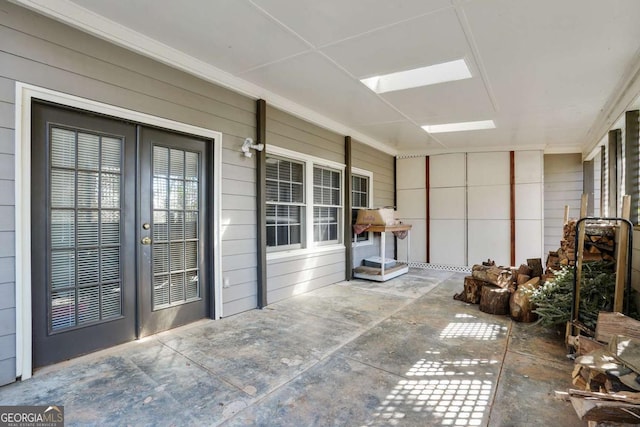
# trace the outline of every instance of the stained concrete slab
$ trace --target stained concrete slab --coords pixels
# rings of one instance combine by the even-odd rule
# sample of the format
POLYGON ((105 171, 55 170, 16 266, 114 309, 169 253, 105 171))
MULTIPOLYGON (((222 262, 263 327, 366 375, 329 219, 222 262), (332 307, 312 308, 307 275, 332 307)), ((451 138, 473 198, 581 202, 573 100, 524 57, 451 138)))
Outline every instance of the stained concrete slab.
POLYGON ((360 286, 350 286, 351 282, 346 282, 341 286, 332 286, 319 289, 311 293, 301 295, 293 299, 271 305, 270 307, 277 310, 279 309, 294 310, 323 318, 344 322, 358 326, 367 326, 378 322, 394 313, 411 301, 390 292, 379 292, 360 286))
POLYGON ((286 311, 275 309, 254 314, 245 324, 232 325, 226 324, 224 328, 214 323, 204 328, 192 329, 180 336, 172 336, 163 341, 165 345, 188 358, 225 381, 241 389, 255 389, 254 394, 263 394, 276 388, 315 364, 344 341, 352 338, 355 334, 353 325, 321 318, 296 311, 286 311))
POLYGON ((568 386, 566 378, 573 366, 571 362, 551 360, 537 356, 531 356, 507 351, 488 426, 557 426, 570 427, 587 425, 578 419, 571 404, 554 398, 554 390, 567 390, 568 386))
POLYGON ((267 307, 216 321, 200 322, 40 370, 30 380, 0 387, 0 404, 64 404, 67 425, 265 425, 328 425, 473 426, 584 425, 566 404, 551 398, 553 391, 570 388, 571 363, 565 359, 561 337, 527 326, 513 323, 508 317, 482 314, 476 306, 453 300, 452 295, 462 289, 464 274, 411 269, 410 273, 384 283, 355 281, 333 285, 267 307))
POLYGON ((456 273, 446 271, 430 270, 426 276, 422 271, 412 270, 406 274, 395 280, 384 282, 377 282, 357 279, 348 282, 348 286, 360 288, 376 292, 380 292, 407 298, 416 298, 429 292, 439 284, 445 280, 455 275, 456 273))
POLYGON ((440 425, 443 416, 439 407, 445 398, 433 388, 419 380, 409 380, 349 359, 338 357, 331 357, 269 396, 257 406, 253 406, 224 424, 225 427, 246 426, 354 426, 362 425, 375 426, 401 425, 422 426, 440 425))

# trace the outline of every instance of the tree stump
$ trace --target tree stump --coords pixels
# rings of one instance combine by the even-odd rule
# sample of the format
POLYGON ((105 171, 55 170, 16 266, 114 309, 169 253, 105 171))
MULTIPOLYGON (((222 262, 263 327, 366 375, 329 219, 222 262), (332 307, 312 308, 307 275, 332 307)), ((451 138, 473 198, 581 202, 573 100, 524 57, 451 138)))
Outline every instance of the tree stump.
POLYGON ((510 293, 508 289, 504 289, 500 287, 492 285, 486 285, 482 287, 480 303, 479 307, 480 311, 491 314, 504 315, 509 313, 509 305, 510 293))
POLYGON ((538 315, 532 311, 536 308, 531 301, 530 298, 531 292, 538 287, 540 283, 540 277, 536 277, 519 286, 515 292, 510 297, 509 305, 511 317, 516 321, 528 323, 537 320, 538 315))
POLYGON ((464 289, 461 293, 454 295, 453 299, 465 302, 474 304, 478 304, 480 302, 481 292, 482 287, 488 283, 483 281, 475 279, 471 276, 467 276, 464 280, 464 289))

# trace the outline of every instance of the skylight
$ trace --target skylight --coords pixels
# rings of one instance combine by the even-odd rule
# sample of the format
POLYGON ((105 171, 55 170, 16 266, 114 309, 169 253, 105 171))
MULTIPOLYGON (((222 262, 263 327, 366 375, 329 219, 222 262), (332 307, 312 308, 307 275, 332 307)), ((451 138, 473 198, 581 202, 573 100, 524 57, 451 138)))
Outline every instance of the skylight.
POLYGON ((474 130, 493 129, 496 127, 493 120, 486 120, 482 121, 463 122, 421 126, 425 131, 429 133, 443 133, 448 132, 467 131, 474 130))
POLYGON ((361 82, 378 94, 441 83, 446 82, 467 79, 472 77, 471 73, 464 59, 461 59, 452 61, 419 68, 403 71, 362 79, 361 82))

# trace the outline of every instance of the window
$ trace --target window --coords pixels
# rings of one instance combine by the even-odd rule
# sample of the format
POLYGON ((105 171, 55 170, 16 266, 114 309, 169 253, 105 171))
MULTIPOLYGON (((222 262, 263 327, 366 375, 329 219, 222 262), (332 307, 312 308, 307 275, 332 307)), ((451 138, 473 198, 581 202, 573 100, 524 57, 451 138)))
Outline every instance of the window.
MULTIPOLYGON (((352 174, 352 224, 355 224, 359 210, 362 208, 366 208, 370 207, 369 200, 369 177, 360 175, 352 174)), ((359 234, 355 235, 355 242, 368 242, 371 236, 369 232, 364 232, 359 234)))
POLYGON ((314 225, 314 242, 330 242, 337 243, 339 239, 339 217, 341 209, 340 172, 322 167, 314 167, 313 175, 314 209, 313 221, 314 225))
POLYGON ((302 243, 302 231, 304 203, 304 164, 278 158, 270 157, 266 159, 266 194, 267 204, 266 208, 267 228, 267 247, 284 247, 291 248, 300 247, 302 243))
POLYGON ((343 199, 342 184, 344 165, 276 147, 270 146, 266 159, 266 216, 267 248, 273 257, 287 256, 296 250, 306 251, 315 248, 319 250, 331 250, 331 246, 341 244, 344 223, 343 218, 343 199))

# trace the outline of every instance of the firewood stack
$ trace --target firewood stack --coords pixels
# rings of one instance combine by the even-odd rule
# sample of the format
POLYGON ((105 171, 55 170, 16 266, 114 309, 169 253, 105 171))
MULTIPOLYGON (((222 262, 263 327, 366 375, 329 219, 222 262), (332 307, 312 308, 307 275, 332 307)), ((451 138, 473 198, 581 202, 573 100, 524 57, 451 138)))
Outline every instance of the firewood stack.
MULTIPOLYGON (((583 261, 587 262, 592 261, 600 261, 604 260, 611 261, 615 261, 615 233, 614 226, 607 224, 588 223, 585 230, 585 239, 583 257, 583 261)), ((571 266, 575 265, 576 253, 575 243, 576 231, 576 220, 572 219, 565 223, 563 229, 563 237, 560 243, 560 248, 556 251, 550 251, 547 258, 546 265, 546 273, 552 275, 554 271, 560 270, 562 266, 571 266)))
POLYGON ((472 267, 472 275, 465 277, 463 291, 452 298, 457 300, 478 305, 480 310, 487 313, 501 315, 509 314, 515 321, 532 322, 537 319, 537 315, 532 312, 535 308, 531 302, 529 296, 533 291, 542 284, 542 264, 541 259, 527 259, 527 264, 523 264, 518 268, 512 267, 496 266, 494 262, 490 260, 472 267))
POLYGON ((599 423, 627 423, 636 424, 640 423, 640 322, 618 313, 600 312, 598 318, 594 339, 587 338, 583 347, 583 336, 579 337, 578 354, 572 376, 574 385, 578 389, 570 389, 567 394, 579 417, 593 425, 603 425, 599 423), (585 351, 586 346, 590 351, 585 351))

